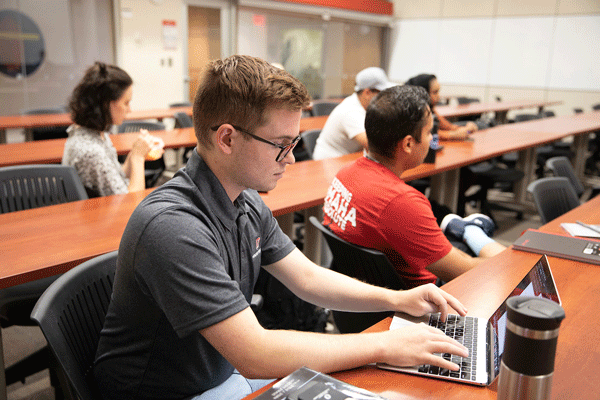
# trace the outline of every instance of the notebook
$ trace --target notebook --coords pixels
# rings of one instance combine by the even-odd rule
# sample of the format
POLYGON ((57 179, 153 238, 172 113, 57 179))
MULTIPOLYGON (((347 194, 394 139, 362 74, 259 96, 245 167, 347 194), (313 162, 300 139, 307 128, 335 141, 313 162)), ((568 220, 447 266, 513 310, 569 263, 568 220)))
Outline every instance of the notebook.
POLYGON ((513 248, 517 250, 549 255, 561 258, 588 263, 600 265, 600 241, 559 235, 532 230, 528 230, 513 243, 513 248))
MULTIPOLYGON (((469 349, 469 358, 465 358, 443 353, 442 357, 459 365, 462 369, 458 372, 427 365, 408 367, 400 367, 382 363, 376 364, 379 368, 412 374, 424 375, 428 377, 449 380, 483 386, 490 385, 499 373, 500 362, 503 351, 506 326, 506 299, 488 320, 469 316, 463 317, 456 315, 449 315, 446 323, 440 323, 439 318, 439 313, 426 315, 422 317, 414 317, 398 312, 393 318, 390 329, 395 329, 412 324, 422 322, 442 329, 447 335, 455 338, 469 349)), ((561 302, 548 261, 544 254, 536 263, 528 273, 514 289, 508 297, 517 296, 530 296, 543 297, 561 304, 561 302)))

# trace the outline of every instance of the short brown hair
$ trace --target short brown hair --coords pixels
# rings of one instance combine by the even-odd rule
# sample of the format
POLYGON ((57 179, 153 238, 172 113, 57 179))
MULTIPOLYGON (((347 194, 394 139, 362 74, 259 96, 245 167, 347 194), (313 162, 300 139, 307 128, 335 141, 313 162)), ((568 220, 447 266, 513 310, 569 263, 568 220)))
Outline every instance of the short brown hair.
POLYGON ((238 126, 250 131, 267 123, 266 118, 266 111, 273 109, 284 109, 292 111, 300 110, 307 107, 310 101, 308 93, 305 87, 300 81, 284 70, 278 68, 259 58, 249 56, 235 55, 224 59, 211 62, 205 71, 194 101, 193 110, 193 116, 195 131, 199 143, 209 148, 211 146, 210 135, 211 127, 227 123, 238 126))
POLYGON ((87 69, 83 78, 74 89, 69 102, 69 108, 72 120, 79 125, 97 131, 106 131, 113 124, 110 112, 110 102, 120 99, 123 94, 133 83, 131 77, 123 70, 115 65, 111 65, 100 62, 96 62, 95 64, 87 69))

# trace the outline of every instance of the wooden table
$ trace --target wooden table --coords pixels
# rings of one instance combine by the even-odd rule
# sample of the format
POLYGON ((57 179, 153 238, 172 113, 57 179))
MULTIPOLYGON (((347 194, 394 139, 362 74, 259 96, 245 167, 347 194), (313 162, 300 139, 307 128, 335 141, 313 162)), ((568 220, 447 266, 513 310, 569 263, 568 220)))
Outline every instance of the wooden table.
POLYGON ((581 179, 584 173, 588 141, 588 134, 600 130, 600 111, 584 113, 567 116, 562 116, 529 121, 517 124, 511 124, 515 130, 528 133, 537 132, 543 132, 565 137, 573 135, 574 139, 572 148, 575 155, 573 161, 573 165, 577 175, 581 179))
MULTIPOLYGON (((65 126, 73 124, 69 113, 63 113, 61 114, 48 114, 22 115, 0 116, 0 143, 6 143, 6 130, 11 129, 20 128, 31 129, 40 127, 65 126)), ((155 119, 161 120, 165 118, 172 117, 179 112, 184 112, 190 115, 192 114, 192 107, 174 107, 172 108, 160 109, 138 110, 127 113, 126 120, 155 119)))
POLYGON ((471 103, 455 106, 436 106, 436 110, 440 115, 450 119, 455 119, 459 117, 482 114, 482 113, 493 112, 495 113, 495 120, 499 123, 506 123, 508 119, 506 119, 508 111, 516 109, 537 108, 540 113, 545 106, 562 104, 562 101, 524 100, 517 100, 515 101, 506 101, 490 103, 471 103))
MULTIPOLYGON (((88 259, 117 249, 123 232, 131 214, 137 205, 152 189, 142 191, 85 200, 4 214, 0 215, 0 289, 26 282, 62 273, 88 259)), ((262 195, 265 202, 276 217, 285 214, 322 204, 328 187, 336 172, 344 165, 357 158, 359 154, 353 154, 326 160, 301 162, 288 166, 287 171, 274 190, 262 195)))
MULTIPOLYGON (((566 314, 566 318, 561 325, 556 354, 552 393, 552 399, 598 399, 600 392, 600 383, 596 366, 600 360, 600 331, 594 317, 598 312, 600 301, 600 266, 549 257, 549 261, 566 314)), ((469 314, 488 319, 540 257, 536 254, 518 251, 510 248, 483 264, 446 284, 443 288, 456 297, 468 308, 469 314)), ((382 370, 370 365, 363 367, 331 374, 336 378, 379 394, 391 400, 408 399, 438 399, 459 400, 482 399, 495 400, 497 396, 497 380, 488 387, 479 387, 382 370)), ((578 219, 592 223, 600 223, 600 196, 543 226, 542 231, 563 233, 559 222, 572 222, 578 219)), ((368 330, 381 331, 388 329, 392 318, 387 318, 368 330)), ((262 390, 244 399, 253 399, 262 390)))
MULTIPOLYGON (((0 288, 60 273, 88 259, 117 249, 120 238, 129 217, 135 207, 150 190, 141 192, 107 197, 0 215, 0 288)), ((474 133, 472 142, 447 142, 437 156, 435 164, 423 164, 404 173, 401 177, 408 181, 434 175, 434 180, 432 198, 448 205, 456 195, 458 184, 458 171, 461 167, 485 160, 508 152, 521 150, 547 143, 561 137, 564 133, 517 132, 508 125, 474 133)), ((265 202, 276 216, 311 208, 320 210, 330 183, 340 168, 359 157, 360 152, 340 157, 316 161, 304 161, 288 166, 286 172, 274 190, 262 195, 265 202)), ((312 235, 309 223, 307 236, 319 238, 318 234, 312 235)))
MULTIPOLYGON (((33 141, 20 143, 4 144, 0 144, 0 167, 14 165, 57 163, 61 162, 66 139, 53 139, 49 140, 33 141)), ((169 131, 153 131, 152 134, 162 138, 165 144, 165 148, 170 148, 191 147, 196 145, 197 141, 193 128, 183 128, 169 131)), ((111 140, 119 155, 126 154, 131 150, 133 143, 139 134, 136 133, 111 135, 111 140)), ((323 127, 327 117, 313 117, 300 119, 300 132, 311 129, 319 129, 323 127)))

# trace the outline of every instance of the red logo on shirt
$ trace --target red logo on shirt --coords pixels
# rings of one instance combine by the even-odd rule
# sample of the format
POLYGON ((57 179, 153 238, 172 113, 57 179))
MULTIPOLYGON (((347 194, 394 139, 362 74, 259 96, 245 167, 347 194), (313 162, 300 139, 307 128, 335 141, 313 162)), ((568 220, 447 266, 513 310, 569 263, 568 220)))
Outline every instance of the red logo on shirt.
POLYGON ((259 249, 260 242, 260 238, 259 236, 256 240, 256 249, 259 249))

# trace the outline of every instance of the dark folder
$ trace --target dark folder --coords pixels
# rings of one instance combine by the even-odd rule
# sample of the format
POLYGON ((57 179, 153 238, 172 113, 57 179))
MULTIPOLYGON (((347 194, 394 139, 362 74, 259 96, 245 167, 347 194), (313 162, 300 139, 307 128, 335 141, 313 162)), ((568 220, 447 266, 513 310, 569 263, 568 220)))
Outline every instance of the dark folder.
POLYGON ((535 230, 527 230, 524 234, 517 239, 513 244, 513 249, 552 256, 571 260, 600 265, 600 241, 591 240, 542 232, 535 230))

